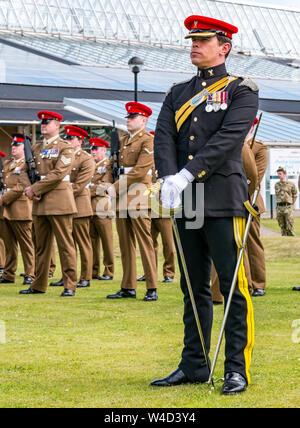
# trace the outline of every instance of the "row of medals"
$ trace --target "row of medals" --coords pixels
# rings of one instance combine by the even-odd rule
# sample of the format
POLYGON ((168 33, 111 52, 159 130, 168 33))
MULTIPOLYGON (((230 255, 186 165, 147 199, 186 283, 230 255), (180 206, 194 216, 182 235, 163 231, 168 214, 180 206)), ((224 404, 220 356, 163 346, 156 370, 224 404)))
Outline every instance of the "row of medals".
POLYGON ((220 110, 226 110, 228 105, 227 104, 227 97, 228 93, 225 91, 221 92, 211 93, 207 96, 207 103, 205 108, 206 112, 217 112, 220 110))

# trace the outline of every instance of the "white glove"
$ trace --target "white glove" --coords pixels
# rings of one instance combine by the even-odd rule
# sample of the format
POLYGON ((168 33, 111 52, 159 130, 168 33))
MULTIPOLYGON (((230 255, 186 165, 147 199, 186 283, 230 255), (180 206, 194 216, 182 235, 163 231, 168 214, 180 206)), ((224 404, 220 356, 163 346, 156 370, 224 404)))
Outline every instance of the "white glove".
POLYGON ((162 206, 169 209, 172 208, 176 208, 180 207, 181 203, 181 195, 190 182, 194 181, 194 176, 190 172, 183 168, 179 173, 165 177, 164 183, 163 183, 161 191, 161 196, 162 206))

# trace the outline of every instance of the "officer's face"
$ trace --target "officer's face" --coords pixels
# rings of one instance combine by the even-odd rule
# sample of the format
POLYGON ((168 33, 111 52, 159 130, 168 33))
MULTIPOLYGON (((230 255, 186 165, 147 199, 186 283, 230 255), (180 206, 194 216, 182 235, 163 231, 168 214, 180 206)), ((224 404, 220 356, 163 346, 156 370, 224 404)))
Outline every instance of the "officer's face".
POLYGON ((144 116, 137 114, 137 115, 130 117, 127 118, 126 125, 129 132, 133 133, 140 130, 146 126, 147 120, 144 116))
POLYGON ((104 147, 98 147, 96 148, 92 148, 91 153, 95 161, 95 162, 99 162, 105 158, 106 154, 106 148, 104 147))
POLYGON ((12 148, 12 155, 14 158, 15 159, 22 159, 20 158, 24 157, 24 144, 19 144, 21 145, 13 145, 12 148))
POLYGON ((190 56, 193 64, 194 65, 200 68, 207 68, 216 66, 221 64, 225 62, 225 54, 229 51, 230 47, 230 43, 227 43, 220 45, 218 40, 216 36, 207 38, 196 37, 192 38, 192 44, 190 56))
POLYGON ((79 149, 80 148, 82 144, 82 140, 81 139, 77 137, 72 137, 74 138, 67 138, 67 141, 72 145, 75 150, 79 149))
POLYGON ((55 120, 49 120, 49 122, 47 123, 42 123, 41 126, 41 134, 46 137, 51 137, 56 135, 59 133, 60 123, 59 121, 55 120))

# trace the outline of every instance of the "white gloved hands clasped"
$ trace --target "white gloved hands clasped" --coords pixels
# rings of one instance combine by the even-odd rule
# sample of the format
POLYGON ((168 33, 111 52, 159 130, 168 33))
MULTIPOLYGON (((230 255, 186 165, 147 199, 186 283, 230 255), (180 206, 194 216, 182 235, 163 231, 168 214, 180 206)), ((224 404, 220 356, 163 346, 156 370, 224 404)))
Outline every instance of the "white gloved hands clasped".
POLYGON ((190 183, 194 180, 194 176, 186 169, 182 169, 180 172, 174 175, 170 175, 165 177, 161 190, 161 199, 163 207, 169 209, 173 208, 177 208, 181 206, 182 197, 182 193, 190 183))

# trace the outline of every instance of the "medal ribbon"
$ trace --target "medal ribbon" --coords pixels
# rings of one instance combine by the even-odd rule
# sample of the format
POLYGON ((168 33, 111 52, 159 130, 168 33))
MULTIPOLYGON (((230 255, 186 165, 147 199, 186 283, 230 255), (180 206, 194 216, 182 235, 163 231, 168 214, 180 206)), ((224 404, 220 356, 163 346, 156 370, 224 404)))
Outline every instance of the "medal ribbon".
POLYGON ((220 90, 225 88, 228 84, 237 79, 237 77, 227 76, 216 82, 212 85, 198 93, 189 100, 176 112, 175 117, 175 121, 177 128, 178 133, 183 124, 193 111, 208 98, 209 95, 214 93, 220 90), (197 98, 200 100, 197 102, 197 98), (194 104, 193 102, 194 99, 194 104))

